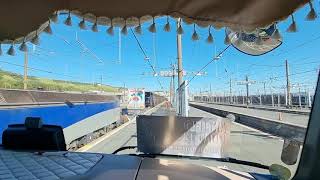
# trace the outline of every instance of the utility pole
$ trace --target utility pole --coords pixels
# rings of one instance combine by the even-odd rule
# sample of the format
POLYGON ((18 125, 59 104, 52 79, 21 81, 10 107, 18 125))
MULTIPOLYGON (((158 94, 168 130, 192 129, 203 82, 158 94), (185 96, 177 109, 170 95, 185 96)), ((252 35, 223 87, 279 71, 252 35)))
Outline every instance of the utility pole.
POLYGON ((249 100, 250 102, 249 97, 249 85, 248 80, 249 82, 248 75, 246 75, 246 89, 247 103, 247 107, 249 104, 249 100))
POLYGON ((262 99, 261 94, 258 88, 259 103, 259 105, 262 105, 262 99))
POLYGON ((290 106, 291 106, 291 99, 290 86, 289 71, 289 67, 288 62, 289 61, 285 60, 286 73, 286 77, 287 85, 286 83, 287 91, 287 95, 286 93, 287 97, 287 105, 290 106))
POLYGON ((239 94, 238 96, 236 92, 234 93, 235 99, 235 104, 239 104, 239 94))
POLYGON ((244 104, 244 97, 242 93, 242 88, 240 91, 240 95, 242 98, 242 104, 244 104))
POLYGON ((272 87, 270 88, 271 92, 271 99, 272 103, 271 101, 272 107, 274 107, 274 98, 273 94, 272 87))
POLYGON ((28 53, 27 50, 24 54, 24 77, 23 82, 25 91, 27 88, 27 75, 28 71, 27 73, 28 69, 28 53))
MULTIPOLYGON (((179 106, 177 106, 178 114, 181 115, 182 113, 182 108, 184 105, 182 103, 182 90, 181 92, 180 88, 183 83, 183 74, 182 57, 182 35, 178 33, 177 34, 177 52, 178 76, 178 89, 177 100, 176 104, 179 106)), ((181 18, 178 18, 177 21, 177 27, 178 29, 181 24, 181 18)))
POLYGON ((298 93, 299 97, 299 104, 300 110, 302 108, 301 97, 301 87, 299 83, 298 84, 298 91, 299 95, 298 93))
POLYGON ((246 93, 247 100, 246 102, 248 108, 249 103, 250 105, 249 92, 249 87, 252 83, 253 84, 257 82, 252 80, 249 81, 249 79, 248 75, 246 75, 245 80, 246 81, 238 81, 237 84, 240 85, 245 85, 246 87, 246 93))
POLYGON ((310 109, 312 105, 311 98, 311 94, 309 88, 308 89, 308 106, 310 109))
POLYGON ((170 85, 170 91, 169 89, 170 95, 170 100, 172 106, 173 104, 173 90, 174 92, 173 87, 173 78, 171 78, 170 85))
POLYGON ((302 108, 302 104, 301 93, 301 84, 299 83, 295 84, 292 84, 292 86, 291 84, 292 88, 298 88, 298 98, 299 108, 302 108))
POLYGON ((288 97, 286 88, 284 88, 284 92, 285 100, 285 106, 288 106, 288 97))
MULTIPOLYGON (((181 34, 178 34, 177 32, 177 53, 178 69, 178 86, 179 88, 183 81, 183 75, 182 58, 182 38, 181 34)), ((177 20, 177 29, 180 26, 181 20, 179 17, 177 20)))
POLYGON ((172 107, 174 105, 175 97, 175 74, 176 68, 174 64, 171 64, 172 72, 171 82, 170 87, 170 91, 171 103, 172 107))
POLYGON ((230 77, 229 86, 229 102, 231 105, 232 101, 232 80, 230 77))
POLYGON ((175 105, 176 98, 175 93, 175 78, 176 68, 174 63, 172 66, 173 75, 172 76, 173 88, 172 86, 173 90, 173 94, 172 105, 176 106, 175 105))

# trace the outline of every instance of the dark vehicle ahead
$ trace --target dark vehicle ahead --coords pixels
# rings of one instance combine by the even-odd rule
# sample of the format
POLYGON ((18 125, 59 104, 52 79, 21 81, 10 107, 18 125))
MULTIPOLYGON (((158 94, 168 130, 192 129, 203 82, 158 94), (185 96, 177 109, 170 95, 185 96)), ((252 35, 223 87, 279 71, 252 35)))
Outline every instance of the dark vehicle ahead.
POLYGON ((145 92, 145 107, 153 107, 154 105, 154 100, 153 102, 154 97, 152 92, 145 92))

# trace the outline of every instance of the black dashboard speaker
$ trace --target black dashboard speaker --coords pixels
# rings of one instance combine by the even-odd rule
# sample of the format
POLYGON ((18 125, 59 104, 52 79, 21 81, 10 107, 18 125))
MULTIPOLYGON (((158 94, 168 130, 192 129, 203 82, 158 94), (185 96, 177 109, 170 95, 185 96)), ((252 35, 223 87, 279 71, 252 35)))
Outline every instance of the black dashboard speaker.
POLYGON ((47 125, 43 124, 41 118, 37 117, 27 117, 24 124, 15 124, 9 125, 7 129, 3 132, 2 137, 2 141, 3 147, 7 149, 20 150, 29 150, 64 151, 66 150, 65 138, 64 137, 63 130, 61 126, 51 125, 47 125))

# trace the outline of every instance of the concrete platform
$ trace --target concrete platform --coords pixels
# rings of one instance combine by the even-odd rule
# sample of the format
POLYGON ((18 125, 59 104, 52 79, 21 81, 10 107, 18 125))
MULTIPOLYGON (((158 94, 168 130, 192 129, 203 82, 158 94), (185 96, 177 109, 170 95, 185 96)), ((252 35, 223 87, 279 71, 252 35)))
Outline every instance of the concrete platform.
POLYGON ((192 102, 192 103, 206 106, 225 111, 233 112, 246 115, 253 116, 270 119, 275 120, 282 122, 287 122, 303 126, 307 126, 309 118, 309 115, 297 114, 292 113, 288 113, 272 111, 257 109, 253 109, 240 107, 230 106, 221 105, 204 103, 192 102))
MULTIPOLYGON (((250 161, 262 163, 268 165, 274 164, 275 163, 284 165, 280 160, 283 141, 282 139, 270 135, 248 127, 241 125, 237 123, 233 123, 231 127, 230 147, 229 147, 227 152, 229 157, 250 161)), ((137 140, 136 133, 136 123, 132 122, 120 131, 113 134, 107 138, 103 141, 87 150, 89 152, 111 153, 120 147, 125 146, 129 146, 136 145, 137 140)), ((264 170, 247 166, 228 163, 224 163, 211 160, 181 159, 186 162, 210 166, 225 166, 232 169, 243 171, 252 171, 265 173, 268 171, 264 170)), ((217 116, 211 114, 200 110, 195 108, 190 107, 190 116, 204 117, 213 118, 217 118, 217 116)), ((167 111, 163 108, 161 108, 152 115, 162 115, 167 111)), ((137 150, 124 150, 126 151, 119 152, 119 154, 135 153, 137 150)), ((297 165, 287 166, 293 174, 295 172, 297 165)), ((174 160, 182 160, 180 159, 171 159, 174 160)))

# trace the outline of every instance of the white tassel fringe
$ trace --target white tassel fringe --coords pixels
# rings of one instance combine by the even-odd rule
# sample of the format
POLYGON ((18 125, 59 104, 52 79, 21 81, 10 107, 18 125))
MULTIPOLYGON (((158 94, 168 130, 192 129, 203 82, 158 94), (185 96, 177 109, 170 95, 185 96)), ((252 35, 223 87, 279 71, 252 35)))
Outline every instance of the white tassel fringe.
POLYGON ((9 49, 8 48, 7 54, 11 56, 15 56, 15 50, 13 44, 12 44, 9 49))

